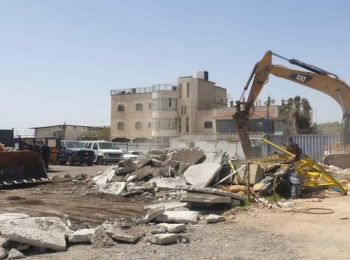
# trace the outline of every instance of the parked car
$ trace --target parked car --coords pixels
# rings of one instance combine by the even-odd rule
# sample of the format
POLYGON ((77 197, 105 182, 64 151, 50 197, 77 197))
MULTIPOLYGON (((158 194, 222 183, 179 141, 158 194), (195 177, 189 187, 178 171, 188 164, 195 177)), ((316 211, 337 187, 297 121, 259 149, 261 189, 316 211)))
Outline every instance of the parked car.
POLYGON ((60 143, 60 147, 58 155, 58 160, 61 165, 68 163, 68 165, 72 165, 76 163, 82 164, 86 164, 90 166, 92 166, 93 165, 94 155, 93 151, 89 150, 90 149, 85 148, 84 143, 78 141, 62 140, 60 143))
POLYGON ((144 153, 135 151, 124 151, 124 153, 123 158, 126 159, 130 159, 134 161, 138 160, 142 157, 145 157, 146 155, 144 153))
POLYGON ((94 161, 96 164, 115 163, 119 162, 119 161, 123 160, 123 151, 120 150, 116 143, 104 141, 89 141, 85 142, 85 147, 91 150, 93 150, 94 154, 94 161))

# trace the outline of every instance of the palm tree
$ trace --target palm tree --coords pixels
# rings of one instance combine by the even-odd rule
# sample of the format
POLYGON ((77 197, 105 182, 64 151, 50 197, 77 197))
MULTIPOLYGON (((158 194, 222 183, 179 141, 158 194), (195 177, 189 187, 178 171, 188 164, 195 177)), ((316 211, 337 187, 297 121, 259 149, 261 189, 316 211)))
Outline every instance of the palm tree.
POLYGON ((282 106, 281 111, 290 112, 292 112, 292 115, 296 122, 297 128, 298 133, 312 132, 313 128, 311 126, 311 116, 312 108, 308 100, 297 95, 293 98, 289 98, 286 103, 282 106))

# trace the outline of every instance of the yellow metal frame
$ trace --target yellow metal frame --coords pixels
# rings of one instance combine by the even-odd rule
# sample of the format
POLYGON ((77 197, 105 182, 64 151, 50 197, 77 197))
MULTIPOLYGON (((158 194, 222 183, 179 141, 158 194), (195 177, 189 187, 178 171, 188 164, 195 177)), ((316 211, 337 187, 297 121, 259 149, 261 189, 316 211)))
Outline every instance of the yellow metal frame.
MULTIPOLYGON (((306 188, 329 187, 337 187, 341 191, 343 195, 346 195, 348 190, 347 187, 345 187, 329 174, 324 170, 322 166, 315 161, 309 157, 304 155, 300 160, 296 161, 296 171, 298 175, 302 178, 303 182, 303 187, 306 188)), ((262 137, 262 141, 267 144, 272 146, 287 155, 291 157, 288 158, 291 159, 296 156, 296 155, 288 151, 284 148, 262 137)))

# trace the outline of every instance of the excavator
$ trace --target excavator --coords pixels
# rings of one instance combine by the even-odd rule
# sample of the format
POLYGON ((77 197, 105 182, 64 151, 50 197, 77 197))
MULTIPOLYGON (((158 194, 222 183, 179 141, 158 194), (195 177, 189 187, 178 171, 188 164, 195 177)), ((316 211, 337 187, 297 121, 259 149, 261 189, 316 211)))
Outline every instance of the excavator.
POLYGON ((237 123, 237 128, 243 151, 247 160, 254 158, 254 154, 249 136, 247 124, 257 98, 262 89, 268 81, 270 74, 280 78, 294 82, 326 94, 334 99, 340 106, 343 112, 341 136, 342 150, 341 152, 327 155, 322 158, 322 163, 335 165, 342 168, 350 168, 350 137, 350 87, 335 74, 312 65, 303 62, 296 59, 289 59, 282 56, 271 51, 267 51, 263 57, 254 67, 244 88, 243 92, 239 101, 237 101, 235 114, 233 116, 237 123), (281 65, 272 64, 272 57, 277 57, 303 69, 301 70, 291 69, 281 65), (247 100, 243 103, 243 98, 250 85, 251 86, 247 100))

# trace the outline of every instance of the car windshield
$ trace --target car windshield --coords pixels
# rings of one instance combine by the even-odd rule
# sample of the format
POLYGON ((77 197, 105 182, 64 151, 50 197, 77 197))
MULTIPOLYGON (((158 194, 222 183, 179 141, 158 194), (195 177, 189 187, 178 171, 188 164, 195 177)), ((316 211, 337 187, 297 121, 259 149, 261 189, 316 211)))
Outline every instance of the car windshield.
POLYGON ((117 150, 120 148, 117 145, 117 144, 110 142, 99 142, 99 148, 102 149, 108 149, 117 150))
POLYGON ((65 147, 70 148, 85 148, 84 143, 76 141, 66 141, 65 143, 65 147))

